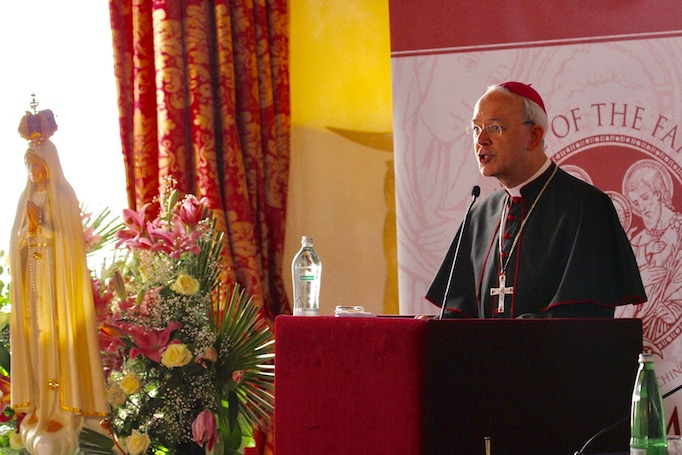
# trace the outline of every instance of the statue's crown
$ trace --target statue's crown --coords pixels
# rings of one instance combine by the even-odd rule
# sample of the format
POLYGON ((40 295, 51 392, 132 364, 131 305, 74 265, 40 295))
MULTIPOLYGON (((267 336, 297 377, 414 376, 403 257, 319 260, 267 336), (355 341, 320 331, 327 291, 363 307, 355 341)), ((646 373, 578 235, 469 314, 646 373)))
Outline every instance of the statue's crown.
POLYGON ((26 111, 20 122, 18 130, 21 136, 33 145, 41 144, 50 138, 58 128, 53 114, 51 110, 44 110, 36 112, 36 108, 38 104, 35 100, 35 95, 33 95, 33 100, 30 105, 33 109, 33 113, 26 111))

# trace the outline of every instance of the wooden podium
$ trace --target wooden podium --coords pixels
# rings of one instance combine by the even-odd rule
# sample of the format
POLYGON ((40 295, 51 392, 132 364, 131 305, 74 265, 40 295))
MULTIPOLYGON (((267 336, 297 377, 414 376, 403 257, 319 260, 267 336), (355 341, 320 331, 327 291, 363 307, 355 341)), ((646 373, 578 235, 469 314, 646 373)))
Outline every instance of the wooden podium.
MULTIPOLYGON (((275 449, 277 455, 391 454, 485 454, 484 438, 491 437, 492 455, 519 454, 572 454, 596 433, 627 416, 642 343, 642 321, 633 319, 463 320, 417 320, 406 318, 305 317, 279 316, 276 321, 276 354, 275 449)), ((629 426, 626 422, 596 439, 585 453, 628 452, 629 426)))

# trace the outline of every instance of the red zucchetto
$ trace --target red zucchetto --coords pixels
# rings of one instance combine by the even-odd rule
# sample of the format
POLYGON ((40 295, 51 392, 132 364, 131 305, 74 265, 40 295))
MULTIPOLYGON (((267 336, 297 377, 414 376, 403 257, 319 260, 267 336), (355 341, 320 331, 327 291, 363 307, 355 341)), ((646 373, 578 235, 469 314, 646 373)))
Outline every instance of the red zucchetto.
POLYGON ((499 84, 499 86, 504 88, 514 93, 531 100, 532 101, 539 105, 542 109, 546 113, 545 105, 539 93, 528 84, 521 83, 521 82, 510 81, 499 84))

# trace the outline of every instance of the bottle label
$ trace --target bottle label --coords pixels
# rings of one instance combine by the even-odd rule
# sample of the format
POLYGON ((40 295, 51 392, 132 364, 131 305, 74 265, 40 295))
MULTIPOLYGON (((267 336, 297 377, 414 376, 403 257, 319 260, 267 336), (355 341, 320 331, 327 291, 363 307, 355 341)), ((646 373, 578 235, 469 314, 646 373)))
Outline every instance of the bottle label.
POLYGON ((315 280, 315 276, 313 275, 300 275, 299 280, 302 281, 313 281, 315 280))

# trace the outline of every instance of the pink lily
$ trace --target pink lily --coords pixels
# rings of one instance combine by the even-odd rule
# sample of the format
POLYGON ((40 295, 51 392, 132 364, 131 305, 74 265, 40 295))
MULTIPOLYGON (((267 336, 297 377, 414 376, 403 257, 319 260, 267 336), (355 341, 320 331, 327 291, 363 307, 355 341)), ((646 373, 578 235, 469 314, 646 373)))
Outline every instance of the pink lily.
POLYGON ((81 221, 83 225, 83 236, 85 244, 86 251, 88 251, 101 240, 102 236, 94 234, 94 227, 86 224, 90 222, 92 213, 81 213, 81 221))
POLYGON ((93 226, 89 226, 84 228, 83 235, 86 251, 89 251, 96 245, 101 241, 102 237, 101 235, 95 235, 93 226))
POLYGON ((110 289, 103 287, 101 282, 96 278, 92 277, 91 280, 91 286, 93 295, 94 305, 98 320, 106 317, 109 308, 114 296, 110 289))
POLYGON ((181 323, 175 321, 170 323, 164 330, 148 330, 142 327, 136 326, 131 326, 126 329, 136 347, 130 349, 130 354, 133 359, 138 355, 141 354, 158 363, 160 363, 163 351, 169 343, 170 337, 172 332, 182 327, 181 323))
POLYGON ((9 421, 10 417, 4 414, 5 409, 10 405, 11 397, 11 385, 10 378, 4 375, 0 375, 0 423, 9 421))
POLYGON ((166 227, 164 223, 161 223, 158 219, 151 223, 147 223, 147 230, 149 234, 150 242, 150 251, 158 251, 169 254, 173 251, 174 236, 166 227))
POLYGON ((199 200, 194 196, 187 196, 177 211, 177 215, 188 228, 192 229, 201 221, 206 217, 208 206, 208 200, 204 197, 199 200))
POLYGON ((207 409, 206 409, 199 413, 192 424, 193 439, 195 443, 203 447, 206 440, 207 442, 207 447, 208 451, 212 451, 217 437, 217 421, 215 415, 207 409))
POLYGON ((173 218, 173 224, 172 233, 174 237, 173 250, 170 254, 171 257, 178 260, 184 252, 190 252, 194 254, 199 254, 200 250, 199 246, 197 245, 197 241, 201 235, 201 233, 195 230, 186 229, 186 226, 182 220, 177 214, 173 218), (186 230, 189 230, 189 235, 185 234, 186 230))
POLYGON ((120 327, 108 321, 104 321, 98 328, 99 333, 110 338, 119 338, 125 335, 125 331, 120 327))
POLYGON ((142 206, 139 212, 128 208, 124 209, 123 212, 124 224, 130 229, 139 233, 144 229, 146 217, 146 211, 151 204, 147 203, 142 206))
POLYGON ((145 204, 140 210, 139 212, 128 208, 123 210, 123 219, 127 229, 118 230, 115 235, 119 240, 116 244, 116 248, 123 244, 124 244, 129 248, 133 248, 137 247, 137 242, 139 242, 146 237, 147 233, 146 230, 147 224, 146 215, 146 211, 150 204, 145 204))
POLYGON ((160 242, 172 245, 174 241, 174 235, 169 231, 164 226, 153 223, 147 223, 147 229, 150 235, 150 238, 156 243, 160 242))

